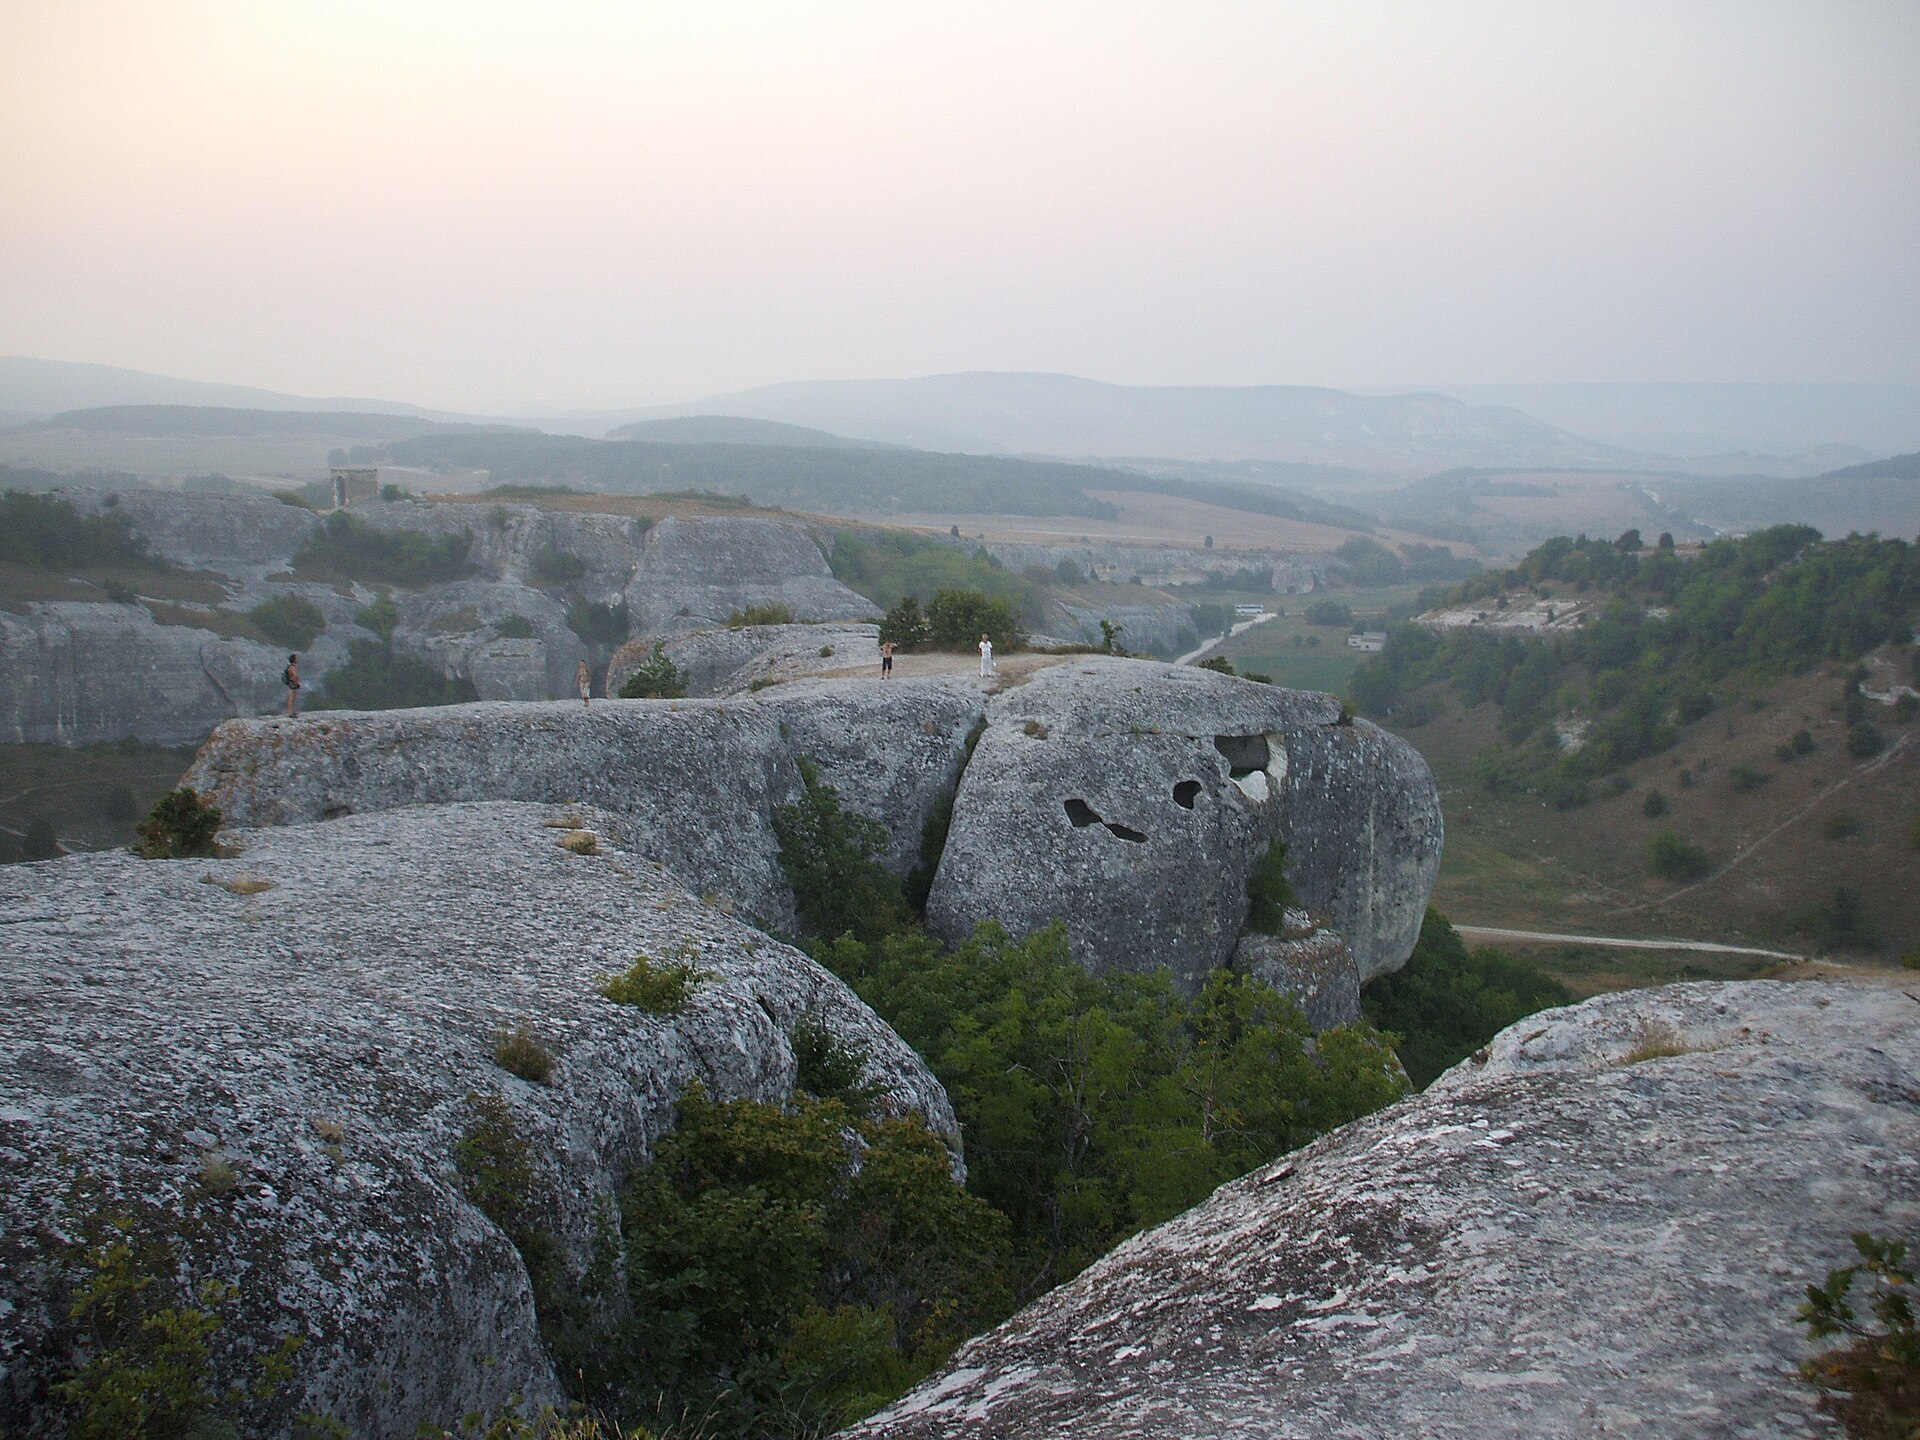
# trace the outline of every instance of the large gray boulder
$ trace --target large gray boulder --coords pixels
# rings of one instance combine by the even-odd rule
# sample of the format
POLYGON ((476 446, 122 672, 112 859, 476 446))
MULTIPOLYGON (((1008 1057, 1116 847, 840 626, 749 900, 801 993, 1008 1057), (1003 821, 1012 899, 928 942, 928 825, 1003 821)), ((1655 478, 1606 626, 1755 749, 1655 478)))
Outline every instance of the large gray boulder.
POLYGON ((952 827, 928 903, 928 924, 952 941, 988 917, 1021 935, 1063 920, 1076 957, 1092 969, 1150 970, 1165 964, 1190 989, 1231 959, 1245 918, 1247 878, 1272 841, 1287 845, 1289 878, 1302 904, 1323 915, 1350 945, 1362 980, 1399 967, 1411 952, 1438 869, 1442 838, 1438 793, 1427 767, 1410 745, 1364 722, 1347 719, 1331 696, 1280 689, 1192 668, 1093 656, 1041 671, 988 705, 987 728, 955 798, 952 827))
POLYGON ((395 1439, 522 1394, 531 1405, 562 1398, 538 1330, 528 1269, 508 1237, 468 1198, 455 1153, 484 1102, 504 1106, 532 1168, 523 1200, 577 1282, 628 1171, 646 1160, 688 1082, 698 1079, 715 1098, 785 1099, 796 1081, 790 1033, 805 1014, 867 1053, 867 1075, 892 1113, 916 1113, 954 1143, 955 1121, 943 1091, 914 1054, 840 982, 797 952, 735 922, 620 845, 618 821, 591 809, 492 804, 417 808, 278 829, 231 832, 237 859, 152 862, 115 852, 1 869, 0 1164, 0 1419, 14 1437, 55 1434, 45 1388, 66 1350, 49 1271, 56 1235, 77 1233, 72 1186, 83 1171, 104 1187, 98 1213, 126 1210, 170 1237, 189 1274, 237 1284, 221 1351, 269 1349, 286 1333, 305 1335, 289 1387, 242 1418, 246 1436, 285 1436, 297 1410, 328 1412, 354 1436, 395 1439), (682 1013, 662 1016, 605 1000, 597 986, 641 954, 707 971, 682 1013), (524 1023, 556 1056, 550 1085, 515 1078, 492 1059, 496 1033, 524 1023), (557 843, 577 827, 596 833, 601 854, 574 855, 557 843))
POLYGON ((945 1368, 887 1411, 846 1433, 861 1440, 1249 1437, 1417 1436, 1440 1440, 1554 1436, 1783 1437, 1836 1434, 1796 1370, 1811 1349, 1794 1315, 1806 1285, 1852 1257, 1853 1231, 1912 1238, 1920 1227, 1920 1041, 1914 994, 1875 985, 1758 982, 1629 992, 1525 1019, 1423 1094, 1350 1125, 1222 1189, 1198 1208, 1135 1239, 954 1356, 945 1368))
POLYGON ((636 635, 657 636, 725 625, 732 613, 756 605, 786 605, 796 621, 861 620, 876 614, 877 605, 835 580, 818 542, 802 525, 755 517, 664 518, 648 532, 626 595, 636 635))
POLYGON ((588 803, 618 815, 629 844, 699 894, 723 897, 766 925, 792 927, 791 898, 778 864, 772 812, 801 795, 800 777, 774 718, 752 702, 678 701, 602 701, 586 708, 573 704, 497 702, 385 712, 327 712, 300 718, 227 722, 214 731, 184 781, 214 798, 234 825, 287 825, 409 806, 492 800, 588 803))
POLYGON ((567 624, 567 608, 547 592, 515 583, 470 579, 395 596, 400 623, 395 635, 396 648, 427 660, 448 674, 469 679, 482 700, 543 700, 575 695, 576 668, 588 649, 567 624), (535 633, 526 637, 501 635, 497 627, 515 617, 526 620, 535 633))
POLYGON ((59 498, 86 510, 123 516, 156 557, 185 568, 211 570, 230 575, 281 567, 320 528, 321 517, 302 507, 266 497, 139 489, 112 493, 72 490, 60 492, 59 498))

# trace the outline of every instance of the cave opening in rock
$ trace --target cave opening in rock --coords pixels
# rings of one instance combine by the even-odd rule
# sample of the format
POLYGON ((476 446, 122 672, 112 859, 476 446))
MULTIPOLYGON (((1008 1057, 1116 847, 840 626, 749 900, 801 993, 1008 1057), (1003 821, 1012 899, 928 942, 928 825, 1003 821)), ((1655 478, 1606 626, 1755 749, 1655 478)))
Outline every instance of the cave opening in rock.
POLYGON ((1193 809, 1203 786, 1197 781, 1191 780, 1182 780, 1174 786, 1173 796, 1176 803, 1187 809, 1193 809))
POLYGON ((1217 735, 1214 740, 1215 747, 1228 763, 1231 776, 1237 779, 1267 768, 1270 758, 1269 742, 1264 734, 1248 735, 1217 735))

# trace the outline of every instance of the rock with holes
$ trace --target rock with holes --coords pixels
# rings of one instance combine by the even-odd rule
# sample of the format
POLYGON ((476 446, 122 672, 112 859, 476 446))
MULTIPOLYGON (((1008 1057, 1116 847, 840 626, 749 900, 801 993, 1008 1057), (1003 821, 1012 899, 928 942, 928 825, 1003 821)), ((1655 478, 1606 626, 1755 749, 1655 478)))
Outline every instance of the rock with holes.
POLYGON ((1359 970, 1349 946, 1337 931, 1317 925, 1307 911, 1288 911, 1285 929, 1281 934, 1243 933, 1232 957, 1232 970, 1257 978, 1296 998, 1309 1023, 1317 1030, 1353 1023, 1361 1018, 1359 970))
POLYGON ((513 1240, 478 1204, 461 1170, 460 1145, 488 1110, 508 1124, 488 1153, 526 1167, 511 1193, 577 1283, 612 1218, 622 1176, 647 1157, 690 1080, 721 1098, 785 1099, 797 1079, 790 1034, 806 1014, 866 1054, 865 1071, 892 1113, 915 1113, 957 1145, 948 1098, 918 1058, 839 981, 798 952, 734 920, 631 851, 618 818, 591 809, 495 803, 415 807, 285 828, 226 832, 242 853, 226 860, 143 861, 121 851, 0 868, 0 1010, 0 1422, 11 1437, 61 1434, 46 1387, 72 1351, 54 1258, 87 1216, 130 1215, 192 1275, 238 1286, 216 1349, 223 1376, 245 1376, 244 1355, 304 1335, 287 1389, 235 1418, 246 1436, 285 1437, 298 1410, 326 1412, 354 1436, 395 1440, 522 1395, 533 1404, 564 1399, 540 1330, 533 1274, 513 1240), (702 971, 681 1011, 659 1014, 605 999, 598 986, 641 956, 702 971), (523 1027, 552 1058, 544 1084, 510 1072, 495 1060, 498 1035, 523 1027), (73 1189, 83 1172, 98 1184, 93 1199, 73 1189))
POLYGON ((1280 689, 1192 668, 1100 657, 1049 668, 989 704, 987 728, 955 798, 951 831, 929 900, 928 923, 953 940, 981 919, 995 919, 1018 935, 1063 920, 1077 958, 1094 970, 1168 968, 1189 989, 1232 956, 1245 918, 1247 877, 1271 841, 1287 845, 1288 875, 1301 902, 1327 919, 1351 947, 1361 980, 1400 966, 1410 954, 1438 868, 1442 835, 1437 789, 1424 762, 1407 743, 1361 721, 1347 721, 1331 696, 1280 689))
POLYGON ((1484 1064, 1463 1063, 1423 1094, 1353 1123, 1223 1189, 1191 1212, 1141 1235, 955 1355, 944 1370, 847 1436, 865 1440, 1212 1440, 1345 1440, 1349 1437, 1813 1437, 1840 1433, 1797 1371, 1812 1349, 1795 1314, 1809 1284, 1852 1258, 1851 1233, 1920 1236, 1920 1029, 1914 997, 1888 985, 1752 982, 1628 992, 1529 1018, 1500 1035, 1484 1064))

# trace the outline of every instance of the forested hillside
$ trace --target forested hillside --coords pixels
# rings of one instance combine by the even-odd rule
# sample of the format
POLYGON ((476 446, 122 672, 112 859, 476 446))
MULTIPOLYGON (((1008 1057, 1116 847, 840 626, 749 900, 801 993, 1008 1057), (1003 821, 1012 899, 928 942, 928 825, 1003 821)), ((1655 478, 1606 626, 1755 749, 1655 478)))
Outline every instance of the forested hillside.
MULTIPOLYGON (((1667 543, 1647 550, 1633 532, 1614 542, 1560 537, 1536 548, 1511 570, 1473 577, 1447 593, 1422 597, 1431 604, 1503 603, 1504 597, 1608 599, 1593 621, 1566 635, 1537 639, 1471 626, 1441 632, 1412 620, 1392 627, 1385 649, 1353 676, 1348 696, 1364 714, 1415 727, 1449 700, 1463 708, 1491 702, 1498 707, 1498 738, 1476 760, 1477 777, 1487 790, 1536 790, 1563 807, 1586 802, 1589 782, 1674 745, 1683 730, 1715 711, 1730 680, 1764 682, 1800 672, 1822 660, 1854 661, 1881 644, 1909 641, 1920 600, 1920 548, 1905 541, 1858 535, 1827 542, 1807 526, 1779 526, 1743 538, 1721 540, 1688 555, 1667 543)), ((1848 743, 1870 754, 1882 744, 1858 697, 1847 702, 1858 731, 1848 743)))

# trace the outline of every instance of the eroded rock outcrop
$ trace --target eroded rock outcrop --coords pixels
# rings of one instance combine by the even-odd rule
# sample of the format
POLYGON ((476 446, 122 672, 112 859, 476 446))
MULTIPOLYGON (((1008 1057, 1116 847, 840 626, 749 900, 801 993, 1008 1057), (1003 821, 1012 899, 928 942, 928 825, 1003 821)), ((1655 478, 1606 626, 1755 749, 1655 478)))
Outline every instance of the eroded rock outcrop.
POLYGON ((288 828, 229 832, 244 852, 234 859, 154 862, 112 852, 1 870, 0 1197, 0 1415, 11 1435, 49 1434, 46 1396, 61 1317, 49 1311, 49 1260, 76 1223, 68 1190, 82 1169, 103 1183, 102 1209, 139 1214, 148 1230, 190 1211, 204 1221, 170 1236, 192 1272, 239 1286, 222 1344, 269 1348, 286 1333, 307 1336, 286 1391, 247 1416, 246 1435, 281 1436, 297 1410, 328 1412, 358 1437, 411 1437, 418 1423, 561 1396, 537 1327, 527 1267, 505 1234, 471 1201, 455 1163, 483 1096, 505 1106, 533 1170, 524 1201, 577 1278, 625 1173, 645 1159, 691 1079, 718 1097, 785 1098, 796 1080, 789 1034, 805 1014, 864 1051, 887 1110, 918 1113, 951 1140, 956 1128, 945 1094, 913 1053, 839 982, 800 954, 734 921, 625 848, 617 818, 585 808, 487 804, 422 807, 288 828), (604 999, 597 985, 642 955, 707 971, 680 1014, 659 1015, 604 999), (556 1059, 550 1085, 514 1078, 492 1059, 498 1031, 527 1025, 556 1059), (578 827, 597 834, 599 854, 572 854, 557 842, 578 827))
POLYGON ((857 620, 874 616, 877 606, 834 579, 818 541, 801 525, 751 517, 664 518, 649 531, 625 595, 637 636, 655 636, 725 625, 733 613, 751 606, 786 606, 798 621, 857 620))
POLYGON ((1362 721, 1346 720, 1333 697, 1242 681, 1207 671, 1132 660, 1089 658, 1047 669, 989 704, 987 728, 955 798, 952 827, 929 900, 928 923, 955 940, 980 919, 993 918, 1018 935, 1064 918, 1077 956, 1090 967, 1147 970, 1165 964, 1189 988, 1230 959, 1247 912, 1247 877, 1271 841, 1287 845, 1289 879, 1303 904, 1328 918, 1351 948, 1362 980, 1398 967, 1410 953, 1438 867, 1443 835, 1437 790, 1423 760, 1407 743, 1362 721))
MULTIPOLYGON (((172 744, 197 740, 224 718, 267 712, 285 703, 279 676, 287 654, 273 647, 188 626, 159 624, 138 605, 53 601, 32 606, 29 614, 0 613, 0 726, 6 741, 79 745, 131 736, 172 744)), ((320 669, 345 651, 337 642, 319 657, 320 669)))
POLYGON ((868 1440, 1244 1437, 1802 1436, 1836 1433, 1795 1371, 1810 1349, 1794 1314, 1807 1285, 1850 1257, 1852 1231, 1911 1236, 1920 1225, 1920 1016, 1914 996, 1888 986, 1759 983, 1682 986, 1610 996, 1526 1019, 1421 1095, 1355 1123, 1223 1189, 1188 1214, 1140 1236, 956 1355, 943 1372, 849 1435, 868 1440))
MULTIPOLYGON (((877 676, 879 664, 877 624, 831 623, 795 624, 708 628, 662 639, 662 652, 682 676, 689 697, 723 697, 751 693, 756 686, 860 667, 877 676)), ((638 667, 650 659, 656 639, 649 637, 628 642, 615 653, 607 673, 607 693, 614 696, 638 667)))

